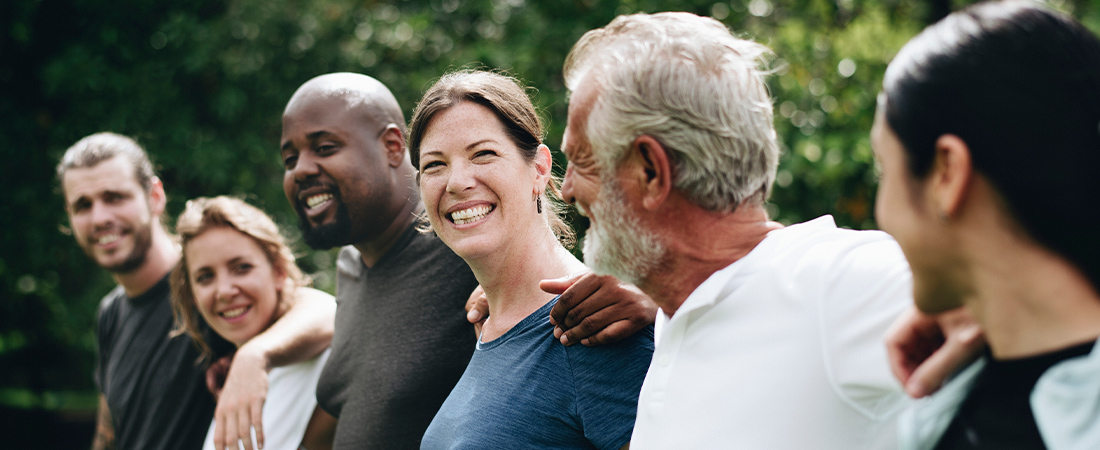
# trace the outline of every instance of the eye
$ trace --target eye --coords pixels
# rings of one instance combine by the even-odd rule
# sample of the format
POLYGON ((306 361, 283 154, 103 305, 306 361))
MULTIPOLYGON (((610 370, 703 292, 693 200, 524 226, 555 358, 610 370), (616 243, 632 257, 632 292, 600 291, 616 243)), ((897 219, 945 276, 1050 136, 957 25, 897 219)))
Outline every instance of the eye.
POLYGON ((74 213, 86 211, 90 206, 90 202, 82 200, 75 203, 70 207, 74 213))
POLYGON ((251 263, 243 262, 234 266, 234 272, 238 274, 246 274, 251 271, 255 267, 251 263))
POLYGON ((476 152, 475 152, 473 157, 476 158, 489 157, 494 156, 498 156, 497 152, 493 150, 480 150, 476 152))
POLYGON ((319 154, 328 154, 333 152, 337 149, 337 145, 326 143, 325 144, 321 144, 316 147, 315 152, 319 154))
POLYGON ((284 167, 287 169, 292 169, 295 165, 298 158, 297 154, 288 155, 284 156, 283 161, 284 167))
POLYGON ((430 171, 433 169, 444 167, 443 162, 436 160, 430 161, 422 162, 422 166, 421 171, 422 173, 430 171))
POLYGON ((212 279, 212 275, 207 271, 203 271, 193 275, 193 280, 194 284, 201 285, 205 285, 209 283, 212 279))

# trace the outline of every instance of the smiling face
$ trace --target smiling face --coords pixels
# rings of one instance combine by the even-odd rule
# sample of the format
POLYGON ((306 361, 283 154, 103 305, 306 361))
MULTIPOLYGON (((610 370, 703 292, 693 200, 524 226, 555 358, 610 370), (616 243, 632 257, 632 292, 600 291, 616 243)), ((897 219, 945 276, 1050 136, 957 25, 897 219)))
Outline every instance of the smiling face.
POLYGON ((184 250, 187 266, 187 271, 196 307, 203 318, 212 329, 227 340, 239 346, 264 330, 274 321, 285 276, 274 269, 269 259, 257 242, 247 235, 228 227, 214 227, 189 240, 184 250))
POLYGON ((312 248, 323 249, 355 243, 376 238, 394 219, 394 208, 390 203, 397 181, 391 175, 390 162, 386 157, 381 135, 387 132, 387 124, 380 124, 359 107, 353 108, 339 95, 314 92, 295 96, 284 114, 281 147, 285 171, 284 188, 287 198, 298 214, 304 239, 312 248))
POLYGON ((429 122, 420 145, 420 183, 421 195, 432 227, 442 240, 464 259, 478 258, 499 249, 501 244, 517 239, 539 226, 547 230, 546 220, 536 212, 535 195, 544 189, 549 176, 549 151, 541 146, 536 159, 542 163, 526 161, 494 113, 484 106, 471 102, 463 102, 436 115, 429 122))
POLYGON ((590 218, 590 225, 585 237, 583 249, 585 264, 596 273, 614 276, 626 282, 634 284, 642 283, 652 270, 657 267, 668 251, 657 235, 646 229, 632 213, 627 198, 613 172, 603 167, 596 158, 586 132, 586 124, 598 94, 592 82, 580 84, 572 97, 573 101, 570 105, 567 128, 563 141, 563 150, 569 161, 562 189, 563 198, 568 202, 575 204, 582 215, 590 218))
POLYGON ((130 273, 141 266, 152 243, 153 217, 161 211, 151 211, 155 206, 134 176, 132 166, 121 156, 117 156, 90 167, 69 169, 65 174, 63 181, 67 210, 74 236, 84 252, 100 266, 114 273, 130 273))

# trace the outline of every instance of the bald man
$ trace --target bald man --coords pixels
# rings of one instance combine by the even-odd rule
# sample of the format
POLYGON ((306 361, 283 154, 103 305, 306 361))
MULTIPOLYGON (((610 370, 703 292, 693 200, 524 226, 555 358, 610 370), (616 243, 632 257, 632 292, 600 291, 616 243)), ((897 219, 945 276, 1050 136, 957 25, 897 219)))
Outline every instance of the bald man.
MULTIPOLYGON (((360 74, 340 73, 318 76, 297 89, 284 111, 281 150, 285 170, 284 187, 288 200, 299 215, 304 240, 316 250, 342 246, 337 263, 337 320, 331 355, 318 383, 318 405, 339 419, 334 448, 418 448, 422 434, 462 374, 474 350, 476 336, 462 311, 477 283, 468 266, 436 237, 416 230, 416 216, 422 211, 415 174, 406 150, 404 116, 393 94, 379 81, 360 74)), ((589 277, 543 282, 544 289, 562 294, 559 331, 564 342, 585 338, 609 341, 629 335, 654 321, 656 308, 646 297, 608 277, 589 277)))

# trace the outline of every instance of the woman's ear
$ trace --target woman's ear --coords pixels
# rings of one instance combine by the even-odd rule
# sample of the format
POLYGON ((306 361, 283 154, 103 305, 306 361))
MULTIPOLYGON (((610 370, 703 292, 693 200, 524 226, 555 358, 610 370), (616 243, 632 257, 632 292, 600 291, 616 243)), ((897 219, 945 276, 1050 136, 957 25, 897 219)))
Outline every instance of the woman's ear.
POLYGON ((950 134, 945 134, 937 139, 935 146, 935 159, 931 179, 932 183, 930 186, 932 199, 935 203, 936 212, 945 218, 956 216, 960 211, 969 193, 973 172, 970 152, 967 144, 960 137, 950 134))
POLYGON ((545 191, 547 185, 552 175, 552 170, 553 160, 549 148, 545 145, 539 145, 537 148, 534 162, 536 173, 536 189, 535 194, 539 194, 545 191))

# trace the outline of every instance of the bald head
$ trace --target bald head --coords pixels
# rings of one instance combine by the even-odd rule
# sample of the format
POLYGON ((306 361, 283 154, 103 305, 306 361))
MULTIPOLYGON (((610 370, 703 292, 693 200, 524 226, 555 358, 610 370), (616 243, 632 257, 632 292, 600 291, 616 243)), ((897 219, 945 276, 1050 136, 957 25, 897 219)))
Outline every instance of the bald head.
POLYGON ((284 111, 284 117, 291 115, 315 101, 337 99, 341 100, 349 113, 359 114, 364 119, 373 124, 381 125, 394 124, 405 134, 405 120, 400 106, 390 90, 381 82, 367 75, 343 72, 320 75, 308 81, 298 88, 289 101, 284 111))

